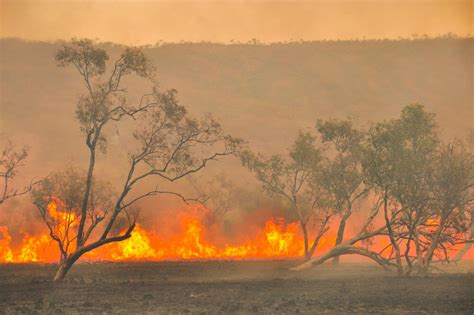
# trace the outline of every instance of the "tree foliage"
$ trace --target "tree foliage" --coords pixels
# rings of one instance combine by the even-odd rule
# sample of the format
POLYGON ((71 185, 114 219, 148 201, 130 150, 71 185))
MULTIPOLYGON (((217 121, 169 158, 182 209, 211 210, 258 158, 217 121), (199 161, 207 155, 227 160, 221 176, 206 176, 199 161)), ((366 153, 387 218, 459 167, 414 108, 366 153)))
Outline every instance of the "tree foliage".
POLYGON ((204 168, 209 162, 235 153, 242 141, 225 134, 220 124, 209 115, 198 119, 190 116, 185 106, 179 103, 175 90, 162 91, 154 86, 150 93, 144 94, 135 105, 128 100, 122 78, 133 74, 153 81, 154 69, 140 48, 126 48, 108 72, 107 68, 109 57, 107 52, 90 40, 71 40, 57 51, 56 57, 59 67, 73 65, 81 77, 85 87, 85 93, 80 96, 76 108, 76 117, 89 152, 89 163, 85 173, 75 170, 51 174, 33 193, 35 203, 50 231, 51 237, 57 242, 61 252, 60 265, 55 277, 56 282, 62 280, 74 263, 85 253, 108 243, 121 241, 130 237, 137 220, 137 204, 142 198, 162 194, 171 194, 187 201, 179 192, 162 189, 163 183, 177 181, 204 168), (132 130, 124 129, 131 134, 135 143, 128 155, 128 168, 124 169, 124 179, 116 193, 95 175, 96 163, 99 153, 106 153, 107 139, 105 128, 110 125, 121 126, 127 117, 132 130), (117 219, 124 214, 128 218, 128 229, 116 234, 117 219), (154 188, 150 188, 150 181, 154 183, 154 188), (63 212, 65 216, 56 217, 63 212))

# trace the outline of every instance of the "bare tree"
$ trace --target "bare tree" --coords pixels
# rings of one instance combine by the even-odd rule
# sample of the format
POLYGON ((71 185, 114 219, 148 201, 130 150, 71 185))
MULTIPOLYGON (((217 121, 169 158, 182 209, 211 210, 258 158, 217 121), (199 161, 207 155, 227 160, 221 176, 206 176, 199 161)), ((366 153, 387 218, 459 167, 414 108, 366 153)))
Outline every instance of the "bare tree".
POLYGON ((28 156, 29 147, 24 146, 18 149, 11 141, 7 141, 0 156, 0 177, 1 181, 0 196, 0 205, 4 203, 7 200, 14 197, 24 195, 30 192, 37 181, 32 180, 26 187, 19 188, 17 187, 11 187, 13 180, 23 166, 28 156))
POLYGON ((269 158, 258 156, 249 151, 243 152, 241 156, 243 164, 249 168, 256 176, 265 191, 271 195, 280 196, 287 203, 290 210, 297 215, 301 227, 303 232, 305 253, 306 261, 312 257, 322 236, 327 232, 329 221, 333 214, 322 201, 321 197, 317 192, 317 186, 313 186, 313 179, 316 171, 320 164, 322 153, 315 145, 315 138, 309 133, 300 133, 289 151, 288 158, 284 158, 276 155, 269 158), (318 226, 316 235, 310 240, 308 224, 311 220, 316 221, 318 226))
MULTIPOLYGON (((83 178, 81 189, 67 190, 74 195, 74 202, 63 202, 63 208, 74 214, 74 221, 69 223, 67 242, 62 241, 64 235, 57 236, 62 254, 60 264, 54 280, 61 281, 75 262, 84 254, 108 243, 121 241, 130 237, 135 226, 137 215, 130 215, 137 202, 146 197, 162 194, 174 195, 186 201, 185 197, 178 192, 161 188, 163 183, 176 182, 204 168, 208 162, 235 153, 241 141, 224 134, 219 123, 209 116, 198 119, 189 118, 186 108, 178 103, 175 90, 162 92, 155 88, 148 94, 143 95, 137 105, 131 105, 125 96, 126 90, 122 85, 123 77, 132 73, 145 78, 152 78, 153 68, 141 50, 137 48, 127 48, 115 62, 110 73, 106 75, 107 52, 96 46, 91 40, 74 40, 64 46, 57 52, 56 59, 60 66, 73 65, 82 77, 86 90, 86 94, 80 97, 76 110, 76 116, 82 130, 89 153, 89 163, 85 176, 76 177, 78 186, 83 178), (106 153, 107 139, 104 128, 114 123, 117 127, 127 117, 135 127, 133 134, 136 149, 129 153, 129 165, 122 184, 111 204, 107 202, 106 208, 97 208, 95 204, 99 202, 99 197, 105 190, 95 184, 94 174, 98 152, 106 153), (114 228, 117 224, 117 218, 125 213, 129 221, 128 227, 122 234, 114 235, 114 228), (150 178, 154 187, 150 189, 150 178), (95 213, 91 219, 91 213, 95 213)), ((54 228, 54 224, 44 208, 47 201, 57 195, 53 190, 59 188, 62 178, 53 175, 42 188, 34 194, 37 205, 47 225, 54 228), (40 202, 42 191, 48 192, 46 201, 40 202)), ((108 199, 103 196, 100 203, 108 199)), ((63 198, 69 195, 65 192, 63 198)))

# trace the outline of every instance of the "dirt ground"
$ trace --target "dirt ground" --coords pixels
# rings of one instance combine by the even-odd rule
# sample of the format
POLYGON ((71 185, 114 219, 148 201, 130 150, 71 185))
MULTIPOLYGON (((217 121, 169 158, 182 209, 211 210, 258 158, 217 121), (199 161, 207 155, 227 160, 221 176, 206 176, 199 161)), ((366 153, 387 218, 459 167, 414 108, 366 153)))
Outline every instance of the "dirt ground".
POLYGON ((287 267, 296 263, 289 261, 260 261, 256 262, 173 262, 151 263, 84 263, 74 266, 64 283, 53 287, 51 280, 55 267, 51 265, 0 265, 0 314, 186 314, 269 313, 273 314, 320 313, 377 313, 400 314, 445 313, 474 314, 474 261, 450 268, 449 273, 440 273, 422 277, 398 278, 393 273, 384 271, 376 266, 365 264, 346 263, 338 267, 323 266, 301 273, 290 272, 287 267))

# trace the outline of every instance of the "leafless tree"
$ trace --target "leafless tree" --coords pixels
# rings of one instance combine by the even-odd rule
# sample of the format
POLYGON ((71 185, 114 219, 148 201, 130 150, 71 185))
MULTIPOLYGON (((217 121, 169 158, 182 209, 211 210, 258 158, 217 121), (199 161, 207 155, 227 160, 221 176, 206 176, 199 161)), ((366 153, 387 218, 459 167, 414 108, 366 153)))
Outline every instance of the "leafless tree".
MULTIPOLYGON (((69 222, 69 234, 65 244, 57 233, 51 233, 61 240, 62 256, 54 281, 61 281, 75 262, 85 253, 109 243, 122 241, 130 237, 135 225, 137 216, 130 214, 138 201, 146 197, 162 194, 170 194, 187 201, 181 193, 161 188, 164 182, 176 182, 203 169, 209 162, 234 153, 239 146, 241 141, 224 134, 220 125, 210 115, 197 120, 189 117, 186 108, 178 103, 175 90, 161 92, 158 88, 153 88, 151 92, 142 96, 137 104, 131 104, 125 96, 126 88, 122 86, 123 78, 133 73, 141 77, 153 79, 154 68, 139 48, 126 48, 121 55, 114 63, 110 72, 106 72, 108 53, 89 39, 72 41, 64 45, 55 56, 60 66, 73 65, 84 82, 86 93, 79 98, 76 110, 76 117, 80 125, 89 154, 89 163, 80 189, 74 189, 74 202, 63 202, 62 208, 75 213, 74 222, 69 222), (105 189, 98 187, 94 188, 96 180, 94 174, 98 153, 106 153, 107 141, 105 127, 114 124, 118 127, 127 117, 135 127, 133 135, 135 149, 129 153, 129 162, 122 185, 112 203, 103 208, 94 206, 105 189), (117 223, 117 218, 124 214, 128 216, 129 224, 125 232, 114 236, 113 229, 117 223), (150 179, 153 183, 154 188, 150 189, 150 179), (92 235, 98 235, 93 240, 92 235)), ((41 189, 34 194, 37 205, 47 225, 54 228, 54 224, 46 213, 45 206, 47 201, 57 195, 52 189, 41 189), (47 191, 46 201, 40 203, 42 190, 47 191)), ((54 189, 59 189, 60 177, 54 177, 45 183, 54 189)), ((78 185, 81 181, 79 176, 78 185)))

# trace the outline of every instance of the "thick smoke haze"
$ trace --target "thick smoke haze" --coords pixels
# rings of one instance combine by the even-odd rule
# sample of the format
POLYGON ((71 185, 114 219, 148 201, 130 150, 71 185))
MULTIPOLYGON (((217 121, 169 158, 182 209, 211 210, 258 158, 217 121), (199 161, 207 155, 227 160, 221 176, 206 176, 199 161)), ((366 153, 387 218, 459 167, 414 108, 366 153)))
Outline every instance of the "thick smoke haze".
MULTIPOLYGON (((194 116, 210 112, 221 122, 226 132, 246 140, 253 150, 267 154, 285 153, 299 130, 314 130, 316 119, 354 117, 359 125, 397 117, 402 107, 412 103, 420 103, 436 114, 439 125, 446 137, 465 138, 469 133, 473 116, 472 73, 473 39, 439 38, 435 39, 389 41, 344 41, 277 44, 270 45, 168 44, 146 48, 145 52, 157 68, 159 84, 162 89, 177 88, 179 99, 194 116)), ((0 119, 2 140, 9 138, 31 146, 31 155, 21 175, 40 177, 69 165, 84 167, 88 157, 75 116, 75 105, 84 88, 73 69, 57 67, 53 57, 60 43, 31 42, 14 39, 3 39, 1 43, 1 94, 0 119)), ((231 158, 210 165, 209 172, 195 180, 202 182, 216 174, 224 173, 232 181, 238 200, 235 207, 243 215, 260 208, 273 209, 281 215, 286 213, 278 203, 265 196, 249 172, 236 159, 231 158)), ((127 153, 133 148, 125 132, 110 127, 108 153, 99 157, 98 171, 114 184, 119 184, 125 175, 121 171, 127 160, 127 153)), ((2 222, 10 226, 30 224, 34 229, 36 209, 24 198, 4 206, 0 213, 2 222), (15 212, 14 218, 5 213, 15 212)), ((182 206, 179 200, 171 198, 154 198, 142 203, 142 220, 152 227, 160 224, 154 220, 157 212, 182 206)), ((149 91, 149 84, 139 80, 127 80, 129 99, 134 102, 141 93, 149 91)), ((119 54, 123 47, 111 44, 103 44, 111 53, 111 61, 119 54)), ((190 195, 195 193, 191 186, 180 188, 190 195)), ((227 218, 238 221, 240 214, 227 214, 227 218)))
POLYGON ((1 4, 2 37, 17 37, 36 40, 49 40, 66 39, 72 37, 87 37, 124 44, 153 44, 159 41, 207 41, 228 43, 232 41, 247 42, 253 38, 266 42, 297 40, 349 39, 362 38, 371 39, 409 37, 413 34, 435 36, 450 33, 466 36, 473 35, 472 12, 472 1, 466 0, 364 0, 326 0, 308 1, 304 0, 282 1, 259 0, 221 1, 196 0, 188 1, 175 0, 119 1, 108 0, 86 1, 59 1, 53 0, 20 1, 3 0, 1 4))

